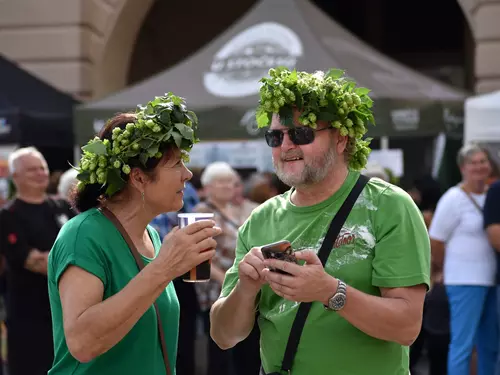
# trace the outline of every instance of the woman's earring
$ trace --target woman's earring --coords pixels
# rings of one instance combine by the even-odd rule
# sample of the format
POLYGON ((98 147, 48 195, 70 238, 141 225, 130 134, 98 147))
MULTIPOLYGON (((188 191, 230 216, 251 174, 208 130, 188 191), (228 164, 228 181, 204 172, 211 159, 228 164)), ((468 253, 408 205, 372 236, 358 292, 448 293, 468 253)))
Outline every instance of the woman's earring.
POLYGON ((141 192, 142 201, 143 209, 145 206, 145 197, 144 192, 141 192))

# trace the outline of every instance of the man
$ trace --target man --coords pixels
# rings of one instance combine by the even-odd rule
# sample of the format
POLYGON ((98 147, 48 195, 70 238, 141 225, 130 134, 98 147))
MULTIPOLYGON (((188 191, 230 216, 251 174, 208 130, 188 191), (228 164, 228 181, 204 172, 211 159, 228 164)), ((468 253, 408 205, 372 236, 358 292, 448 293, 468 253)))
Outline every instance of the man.
POLYGON ((47 257, 61 226, 73 215, 66 201, 49 198, 46 193, 49 182, 49 174, 47 164, 42 155, 35 148, 22 148, 9 155, 9 170, 16 188, 16 197, 4 207, 0 213, 0 249, 6 261, 7 294, 6 299, 8 341, 8 357, 9 375, 45 375, 52 365, 53 357, 52 326, 47 283, 47 257))
MULTIPOLYGON (((490 187, 487 193, 483 210, 484 224, 488 237, 490 243, 496 251, 497 265, 497 274, 496 278, 497 286, 497 310, 500 305, 500 181, 495 181, 490 187)), ((498 357, 494 375, 500 375, 500 355, 498 357)), ((497 317, 499 325, 500 323, 500 308, 497 317)))
POLYGON ((263 119, 270 108, 284 116, 273 114, 266 140, 272 149, 274 167, 279 178, 293 188, 283 195, 272 198, 254 211, 248 221, 240 228, 235 263, 227 273, 220 299, 213 306, 211 313, 211 336, 221 348, 230 348, 245 338, 253 327, 256 309, 259 313, 262 364, 264 373, 279 373, 291 327, 301 302, 313 302, 302 333, 291 371, 294 375, 338 373, 353 375, 409 374, 409 347, 418 335, 421 326, 424 297, 430 281, 430 246, 425 224, 416 206, 408 195, 400 189, 379 179, 371 179, 362 192, 335 242, 324 268, 317 255, 332 219, 357 181, 359 173, 350 168, 362 169, 366 163, 365 145, 358 134, 366 132, 361 115, 370 113, 368 105, 351 113, 352 103, 367 103, 370 99, 350 94, 345 106, 342 101, 347 94, 337 91, 345 82, 329 79, 336 74, 289 72, 282 70, 265 79, 261 94, 261 106, 258 118, 263 119), (259 247, 280 240, 289 240, 301 265, 275 260, 265 260, 259 247), (343 121, 323 121, 302 111, 319 107, 323 118, 339 118, 343 121), (285 271, 291 275, 270 271, 269 267, 285 271), (345 129, 344 125, 355 128, 352 133, 345 129), (318 93, 324 92, 324 99, 318 99, 318 93), (271 105, 265 101, 273 97, 271 105), (287 111, 294 116, 287 118, 287 111), (275 94, 280 87, 281 95, 275 94))

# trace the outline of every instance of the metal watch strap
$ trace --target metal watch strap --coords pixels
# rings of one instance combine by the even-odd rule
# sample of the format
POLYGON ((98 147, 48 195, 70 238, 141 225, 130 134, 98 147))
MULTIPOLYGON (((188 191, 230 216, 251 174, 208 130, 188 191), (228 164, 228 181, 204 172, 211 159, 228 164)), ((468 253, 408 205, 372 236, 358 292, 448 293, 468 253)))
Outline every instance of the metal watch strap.
POLYGON ((340 309, 335 309, 330 307, 330 301, 334 298, 340 295, 344 295, 344 300, 347 296, 347 284, 341 280, 337 278, 338 283, 337 288, 335 292, 330 298, 327 305, 324 305, 325 309, 334 311, 338 311, 340 309))

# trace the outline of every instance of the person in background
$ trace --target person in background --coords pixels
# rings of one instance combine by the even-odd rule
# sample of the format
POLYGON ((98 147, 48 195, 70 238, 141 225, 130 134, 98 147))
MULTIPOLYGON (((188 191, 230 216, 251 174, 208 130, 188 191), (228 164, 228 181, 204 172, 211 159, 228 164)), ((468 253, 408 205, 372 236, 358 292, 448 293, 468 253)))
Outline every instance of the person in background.
POLYGON ((241 224, 249 217, 254 208, 255 208, 259 205, 247 198, 244 193, 245 187, 242 180, 240 175, 235 171, 236 175, 234 185, 234 195, 231 201, 231 210, 233 214, 237 221, 241 224))
MULTIPOLYGON (((194 208, 194 212, 205 213, 205 212, 214 213, 214 219, 216 223, 222 230, 222 234, 218 236, 216 254, 212 262, 211 280, 205 283, 199 283, 195 286, 197 293, 206 334, 210 332, 209 311, 213 303, 219 296, 226 271, 233 263, 237 232, 239 224, 233 214, 231 204, 234 194, 235 183, 239 177, 236 171, 227 162, 215 162, 208 165, 201 176, 201 181, 206 199, 194 208)), ((234 364, 232 351, 224 352, 209 338, 208 347, 208 365, 207 374, 230 375, 234 364)))
MULTIPOLYGON (((195 375, 196 362, 195 349, 197 320, 200 309, 193 283, 184 282, 181 278, 177 278, 172 281, 176 291, 180 306, 179 335, 177 359, 177 375, 195 375)), ((162 213, 153 219, 151 224, 158 232, 162 241, 174 227, 178 225, 177 217, 178 213, 190 213, 199 202, 197 192, 193 185, 188 180, 183 191, 183 207, 177 212, 162 213)))
POLYGON ((376 162, 368 162, 365 168, 361 173, 367 176, 368 177, 373 177, 382 179, 383 181, 390 182, 388 174, 380 164, 376 162))
POLYGON ((69 203, 70 199, 70 195, 74 188, 78 182, 77 175, 78 173, 76 169, 72 168, 66 171, 61 175, 57 189, 58 195, 61 198, 66 199, 69 203))
MULTIPOLYGON (((488 190, 484 206, 484 212, 483 216, 484 220, 484 226, 490 243, 496 251, 496 262, 497 266, 496 281, 497 309, 497 324, 500 328, 500 181, 497 181, 492 184, 488 190)), ((494 375, 500 375, 500 355, 498 355, 494 375)), ((500 352, 500 340, 499 342, 498 354, 500 352)))
POLYGON ((16 188, 16 196, 0 212, 0 249, 6 261, 6 277, 7 283, 6 300, 8 343, 8 357, 9 375, 46 375, 52 364, 53 358, 53 338, 47 282, 47 265, 48 255, 61 228, 74 214, 66 200, 47 196, 47 189, 49 182, 49 174, 47 164, 41 153, 35 148, 30 147, 19 149, 10 154, 8 160, 9 170, 16 188))
POLYGON ((476 345, 478 356, 478 375, 493 375, 497 356, 498 336, 495 280, 496 268, 495 256, 483 227, 483 209, 486 196, 486 182, 491 170, 489 159, 485 150, 478 146, 473 144, 462 147, 456 159, 462 175, 462 183, 449 189, 439 200, 429 229, 432 251, 433 274, 437 275, 442 272, 450 309, 450 318, 451 340, 448 357, 448 375, 469 375, 471 356, 476 345))

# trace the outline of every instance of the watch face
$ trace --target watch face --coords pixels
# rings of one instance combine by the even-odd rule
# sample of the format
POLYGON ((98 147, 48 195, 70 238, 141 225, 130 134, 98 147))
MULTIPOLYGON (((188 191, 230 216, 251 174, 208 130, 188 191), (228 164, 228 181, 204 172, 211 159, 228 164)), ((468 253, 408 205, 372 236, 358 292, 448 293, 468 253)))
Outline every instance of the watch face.
POLYGON ((329 302, 329 307, 334 310, 339 310, 344 306, 346 298, 346 296, 342 294, 337 294, 331 298, 329 302))

